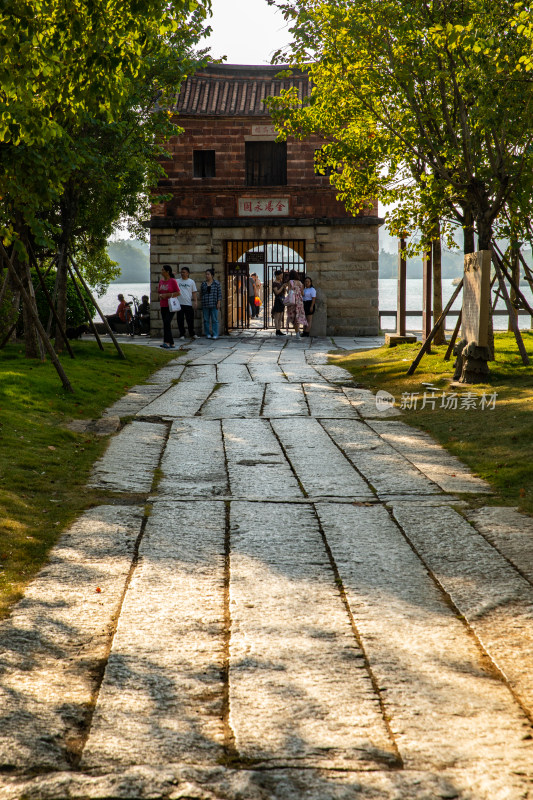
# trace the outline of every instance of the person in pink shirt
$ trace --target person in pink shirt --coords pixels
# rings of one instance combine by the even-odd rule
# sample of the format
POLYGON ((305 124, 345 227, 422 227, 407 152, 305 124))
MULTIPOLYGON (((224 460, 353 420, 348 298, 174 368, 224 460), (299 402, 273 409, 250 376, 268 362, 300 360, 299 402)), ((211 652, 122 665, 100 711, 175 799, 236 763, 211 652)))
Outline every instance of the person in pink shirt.
POLYGON ((161 267, 161 278, 159 282, 158 288, 161 316, 163 323, 163 329, 164 331, 162 348, 167 349, 174 349, 174 341, 171 329, 171 323, 175 312, 170 311, 168 301, 170 297, 178 297, 180 293, 179 285, 174 277, 172 267, 166 264, 161 267))

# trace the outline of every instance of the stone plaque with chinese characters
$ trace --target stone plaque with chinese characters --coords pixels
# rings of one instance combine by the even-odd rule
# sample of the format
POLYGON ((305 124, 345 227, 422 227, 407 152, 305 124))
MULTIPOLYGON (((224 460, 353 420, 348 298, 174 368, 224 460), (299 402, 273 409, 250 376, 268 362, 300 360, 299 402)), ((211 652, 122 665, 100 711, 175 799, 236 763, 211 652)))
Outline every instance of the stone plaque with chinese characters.
POLYGON ((488 343, 488 336, 489 318, 491 303, 490 277, 491 265, 491 251, 485 250, 465 255, 464 260, 464 273, 462 319, 462 338, 481 347, 486 347, 488 343))
POLYGON ((272 136, 277 134, 276 129, 274 125, 252 125, 252 136, 272 136))
POLYGON ((264 217, 289 216, 289 198, 238 198, 238 216, 243 217, 264 217))

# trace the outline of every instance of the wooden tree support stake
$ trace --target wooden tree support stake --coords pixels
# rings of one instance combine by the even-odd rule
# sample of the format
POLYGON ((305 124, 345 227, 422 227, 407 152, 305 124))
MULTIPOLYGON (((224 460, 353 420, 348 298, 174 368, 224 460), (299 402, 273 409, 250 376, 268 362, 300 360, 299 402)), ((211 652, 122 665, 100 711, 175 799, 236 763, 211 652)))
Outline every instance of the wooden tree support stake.
POLYGON ((456 299, 463 287, 463 280, 462 278, 456 289, 439 318, 435 324, 422 345, 419 352, 407 371, 406 375, 412 375, 415 371, 425 353, 430 350, 430 346, 439 328, 443 322, 456 299))
POLYGON ((49 292, 39 267, 37 262, 30 247, 29 253, 31 261, 39 278, 40 284, 56 323, 66 344, 66 347, 71 358, 76 358, 69 343, 56 311, 52 298, 49 292))
POLYGON ((80 272, 72 257, 70 255, 69 257, 73 268, 77 276, 90 297, 102 321, 114 344, 121 359, 125 359, 125 356, 113 332, 110 327, 106 317, 104 316, 91 291, 80 272))
POLYGON ((511 286, 514 290, 524 309, 528 311, 531 316, 533 316, 533 310, 518 286, 512 277, 508 272, 503 261, 503 255, 498 247, 495 243, 493 246, 493 262, 496 266, 497 263, 503 275, 508 281, 511 286))
POLYGON ((71 266, 67 262, 67 267, 74 286, 76 292, 84 309, 87 320, 97 341, 100 350, 104 351, 104 348, 99 335, 97 331, 96 327, 91 317, 90 312, 85 301, 85 300, 77 283, 73 272, 71 266))
POLYGON ((21 280, 2 243, 0 241, 0 252, 7 263, 9 270, 34 322, 38 332, 41 337, 44 346, 49 355, 66 391, 73 393, 74 391, 57 355, 42 325, 37 312, 33 306, 21 280))
POLYGON ((449 361, 458 336, 462 321, 462 308, 459 313, 457 321, 449 344, 444 357, 444 361, 449 361))
POLYGON ((498 257, 493 249, 492 255, 492 259, 495 267, 496 275, 499 284, 500 292, 505 302, 508 311, 512 329, 515 336, 515 339, 524 365, 529 365, 530 361, 525 348, 518 325, 517 318, 512 312, 512 306, 504 280, 498 257))

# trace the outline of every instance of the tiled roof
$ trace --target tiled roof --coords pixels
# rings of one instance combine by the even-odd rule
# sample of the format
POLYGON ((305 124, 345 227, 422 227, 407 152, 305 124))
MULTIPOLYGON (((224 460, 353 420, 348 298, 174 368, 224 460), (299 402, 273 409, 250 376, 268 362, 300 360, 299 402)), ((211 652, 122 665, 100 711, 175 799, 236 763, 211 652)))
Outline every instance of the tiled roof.
POLYGON ((279 95, 282 90, 296 86, 298 93, 298 98, 302 99, 309 94, 308 76, 295 70, 290 78, 277 79, 276 75, 286 68, 281 66, 261 66, 213 65, 202 70, 186 80, 177 98, 176 111, 183 115, 267 116, 268 112, 263 102, 266 97, 279 95))

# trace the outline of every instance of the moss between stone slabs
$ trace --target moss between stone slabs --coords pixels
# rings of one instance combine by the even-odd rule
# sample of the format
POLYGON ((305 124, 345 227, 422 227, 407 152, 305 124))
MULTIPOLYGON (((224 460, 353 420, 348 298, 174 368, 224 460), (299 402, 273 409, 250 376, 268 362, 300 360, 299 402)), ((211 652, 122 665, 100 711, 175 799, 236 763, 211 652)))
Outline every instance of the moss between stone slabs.
POLYGON ((395 396, 397 408, 404 398, 412 406, 417 399, 417 408, 402 409, 402 421, 427 432, 470 467, 473 472, 490 483, 496 494, 492 499, 484 497, 482 502, 515 506, 526 513, 533 514, 533 333, 524 331, 523 336, 525 346, 532 363, 528 366, 523 366, 513 334, 496 334, 496 361, 490 364, 490 380, 488 384, 450 388, 454 359, 444 362, 445 346, 433 348, 433 354, 424 356, 415 374, 408 377, 405 373, 418 351, 420 345, 404 345, 350 354, 333 354, 331 362, 349 370, 359 384, 374 391, 384 390, 395 396), (427 405, 422 409, 425 388, 429 382, 439 389, 435 410, 427 405), (457 410, 442 408, 440 404, 443 391, 448 397, 452 391, 460 396, 457 410), (479 406, 482 394, 488 396, 497 392, 495 410, 481 410, 479 406), (475 408, 461 408, 462 394, 473 393, 475 408))
POLYGON ((102 353, 94 342, 73 342, 75 360, 63 356, 62 362, 74 389, 75 395, 65 393, 50 360, 45 363, 25 359, 21 345, 9 345, 0 352, 0 618, 6 615, 10 607, 21 595, 25 586, 44 563, 49 550, 56 542, 60 533, 86 508, 106 500, 105 494, 84 488, 92 466, 104 449, 108 439, 91 433, 75 433, 64 427, 71 419, 95 419, 132 386, 146 380, 149 375, 180 353, 124 344, 125 360, 118 359, 113 345, 106 345, 102 353))

